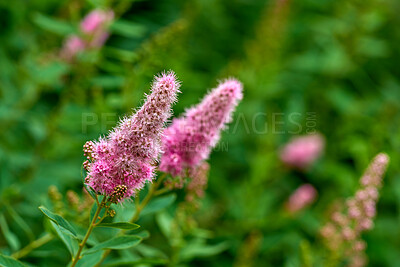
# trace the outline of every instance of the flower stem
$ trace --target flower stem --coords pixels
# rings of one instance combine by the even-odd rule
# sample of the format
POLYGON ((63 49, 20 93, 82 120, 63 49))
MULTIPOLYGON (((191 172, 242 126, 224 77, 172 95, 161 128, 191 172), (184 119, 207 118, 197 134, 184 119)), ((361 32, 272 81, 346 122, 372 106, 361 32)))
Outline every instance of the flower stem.
POLYGON ((55 237, 51 234, 48 233, 33 241, 26 246, 20 250, 12 254, 11 257, 18 259, 23 257, 27 255, 33 250, 40 247, 45 244, 52 240, 55 237))
POLYGON ((106 201, 106 197, 104 197, 100 204, 100 205, 97 206, 97 209, 93 217, 89 227, 82 241, 79 245, 79 248, 75 256, 74 258, 73 256, 71 267, 75 267, 75 266, 80 259, 81 258, 80 255, 89 237, 93 230, 96 225, 96 220, 97 220, 100 213, 103 205, 106 201))
POLYGON ((152 183, 146 196, 143 200, 136 208, 136 210, 133 216, 130 220, 131 224, 132 223, 136 222, 139 218, 141 212, 146 206, 155 194, 157 190, 166 176, 168 174, 164 173, 163 175, 159 177, 159 178, 156 182, 152 183))

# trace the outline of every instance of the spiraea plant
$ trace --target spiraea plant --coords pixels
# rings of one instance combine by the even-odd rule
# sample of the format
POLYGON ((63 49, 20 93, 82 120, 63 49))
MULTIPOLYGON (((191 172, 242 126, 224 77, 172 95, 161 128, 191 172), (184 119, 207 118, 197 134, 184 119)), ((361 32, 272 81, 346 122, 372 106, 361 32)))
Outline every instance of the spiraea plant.
MULTIPOLYGON (((221 131, 231 119, 232 114, 242 95, 242 84, 234 79, 226 80, 210 92, 199 105, 188 110, 182 118, 175 119, 168 128, 164 128, 172 113, 172 105, 177 101, 180 85, 174 73, 170 71, 155 77, 151 89, 151 93, 147 95, 142 107, 132 114, 121 119, 117 126, 104 136, 94 141, 89 141, 84 144, 83 151, 86 158, 82 166, 86 172, 83 182, 85 193, 82 198, 73 191, 69 190, 65 197, 53 186, 49 188, 49 195, 53 212, 43 206, 38 207, 50 221, 49 233, 34 241, 7 259, 13 262, 28 255, 33 250, 59 237, 65 244, 71 255, 70 266, 100 266, 112 251, 127 249, 137 245, 150 234, 145 231, 133 234, 131 232, 140 226, 134 223, 139 219, 142 211, 155 210, 165 207, 176 199, 174 194, 159 197, 186 185, 184 202, 180 206, 185 208, 177 210, 177 217, 186 220, 193 220, 180 211, 197 208, 207 186, 209 165, 206 161, 212 149, 219 140, 221 131), (109 228, 113 233, 99 239, 94 233, 102 230, 97 228, 109 228), (152 203, 152 208, 147 208, 148 203, 152 203), (178 179, 180 186, 175 186, 178 179), (147 183, 149 188, 143 190, 147 183), (146 196, 141 200, 140 195, 146 196), (90 223, 86 225, 88 218, 90 223)), ((176 233, 169 236, 177 248, 182 239, 175 235, 180 232, 180 222, 171 219, 169 225, 176 228, 176 233)), ((181 260, 175 252, 170 259, 164 259, 163 263, 178 264, 181 260)), ((226 249, 225 245, 216 250, 226 249)), ((137 262, 137 258, 130 263, 137 262)), ((118 262, 118 258, 112 257, 118 262)))

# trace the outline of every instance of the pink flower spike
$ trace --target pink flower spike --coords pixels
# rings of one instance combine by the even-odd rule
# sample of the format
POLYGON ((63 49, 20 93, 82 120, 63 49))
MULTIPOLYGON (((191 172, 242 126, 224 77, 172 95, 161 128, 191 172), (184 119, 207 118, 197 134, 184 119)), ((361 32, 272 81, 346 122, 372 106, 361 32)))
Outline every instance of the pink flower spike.
POLYGON ((242 84, 238 81, 234 79, 229 79, 220 83, 217 88, 208 93, 198 105, 187 110, 184 116, 178 119, 174 119, 172 124, 164 131, 164 135, 162 140, 164 153, 161 159, 160 170, 166 172, 170 173, 174 176, 184 176, 186 169, 194 168, 207 159, 212 149, 217 143, 220 137, 221 130, 225 128, 225 124, 231 121, 231 115, 238 103, 242 98, 242 84))
POLYGON ((288 201, 287 206, 288 210, 293 213, 297 212, 303 209, 307 206, 311 204, 315 201, 317 194, 317 192, 315 188, 310 184, 305 184, 296 189, 296 190, 290 197, 288 201))
POLYGON ((153 83, 151 94, 147 96, 147 98, 143 106, 134 114, 121 120, 118 126, 111 131, 107 138, 101 139, 97 142, 88 142, 83 149, 90 162, 85 162, 85 166, 89 172, 85 182, 99 194, 110 196, 118 196, 118 201, 133 195, 135 191, 142 188, 146 181, 152 181, 154 173, 155 164, 160 152, 160 140, 164 124, 171 115, 171 106, 176 100, 176 96, 179 91, 179 85, 173 72, 168 72, 156 77, 153 83))
POLYGON ((321 154, 324 148, 324 139, 322 135, 318 134, 312 134, 310 135, 297 137, 293 139, 287 144, 283 148, 280 153, 280 157, 283 163, 289 166, 300 169, 305 169, 311 165, 321 154))
POLYGON ((87 34, 92 34, 99 30, 103 28, 114 19, 114 12, 110 10, 108 11, 101 10, 99 9, 94 9, 96 10, 91 11, 82 21, 80 25, 81 31, 87 34))

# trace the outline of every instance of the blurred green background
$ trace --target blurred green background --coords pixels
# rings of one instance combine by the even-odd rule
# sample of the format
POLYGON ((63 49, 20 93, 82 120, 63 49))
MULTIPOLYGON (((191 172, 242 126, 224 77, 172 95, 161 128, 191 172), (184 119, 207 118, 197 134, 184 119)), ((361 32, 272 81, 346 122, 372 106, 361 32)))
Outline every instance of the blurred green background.
MULTIPOLYGON (((4 251, 26 245, 28 240, 7 210, 11 207, 24 218, 36 237, 42 230, 43 219, 37 206, 45 202, 49 185, 56 185, 63 194, 68 188, 80 193, 82 189, 82 146, 88 140, 96 139, 114 126, 120 116, 139 106, 148 90, 154 74, 171 69, 175 71, 182 84, 179 100, 174 109, 175 117, 194 104, 221 79, 234 76, 244 83, 244 97, 229 128, 222 136, 221 142, 209 160, 211 167, 208 189, 200 210, 194 215, 200 227, 212 231, 212 242, 227 241, 227 249, 218 255, 186 261, 191 266, 301 266, 301 244, 308 244, 317 255, 321 248, 317 232, 329 217, 328 209, 333 202, 351 196, 357 188, 359 179, 372 157, 382 150, 390 155, 391 161, 381 192, 375 228, 363 236, 368 244, 369 266, 400 266, 400 166, 399 162, 400 140, 400 2, 396 0, 291 0, 222 0, 166 1, 48 0, 1 0, 0 5, 0 160, 0 210, 2 214, 0 244, 4 251), (116 11, 116 21, 111 27, 111 35, 103 48, 83 53, 71 64, 59 59, 59 51, 66 36, 78 31, 79 22, 91 9, 108 6, 116 11), (327 138, 324 156, 306 172, 291 171, 283 166, 278 157, 279 148, 295 135, 317 130, 327 138), (284 209, 285 200, 301 183, 311 183, 317 188, 319 195, 316 203, 296 216, 289 216, 284 209)), ((157 235, 157 227, 150 223, 147 230, 157 235)), ((33 261, 40 265, 40 255, 33 261)))

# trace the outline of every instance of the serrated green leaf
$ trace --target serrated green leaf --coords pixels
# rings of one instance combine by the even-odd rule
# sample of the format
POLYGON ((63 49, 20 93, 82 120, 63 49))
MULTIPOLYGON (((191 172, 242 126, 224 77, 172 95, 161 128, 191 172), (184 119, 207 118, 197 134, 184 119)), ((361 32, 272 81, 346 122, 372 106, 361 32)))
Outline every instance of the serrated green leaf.
POLYGON ((68 234, 69 234, 75 238, 77 238, 77 235, 75 230, 69 222, 59 215, 57 214, 55 214, 50 211, 43 206, 40 206, 39 208, 45 216, 55 223, 60 226, 61 230, 68 234))
POLYGON ((127 235, 125 236, 119 236, 106 241, 95 246, 83 252, 82 256, 83 255, 94 253, 100 250, 105 249, 116 249, 116 250, 129 248, 139 244, 142 240, 142 238, 138 236, 132 235, 127 235))
POLYGON ((19 261, 11 257, 0 254, 0 266, 9 267, 26 267, 28 266, 19 261))
POLYGON ((169 194, 169 195, 158 197, 149 202, 149 204, 145 207, 141 213, 142 216, 153 213, 157 212, 167 207, 172 204, 175 200, 176 198, 176 194, 169 194))
POLYGON ((112 223, 102 223, 96 226, 99 227, 106 227, 122 229, 128 230, 132 230, 136 229, 140 227, 139 225, 127 222, 116 222, 112 223))
POLYGON ((74 27, 70 24, 69 23, 52 18, 39 13, 38 13, 33 16, 33 22, 38 26, 43 29, 51 32, 57 34, 64 36, 67 35, 74 33, 74 27))

